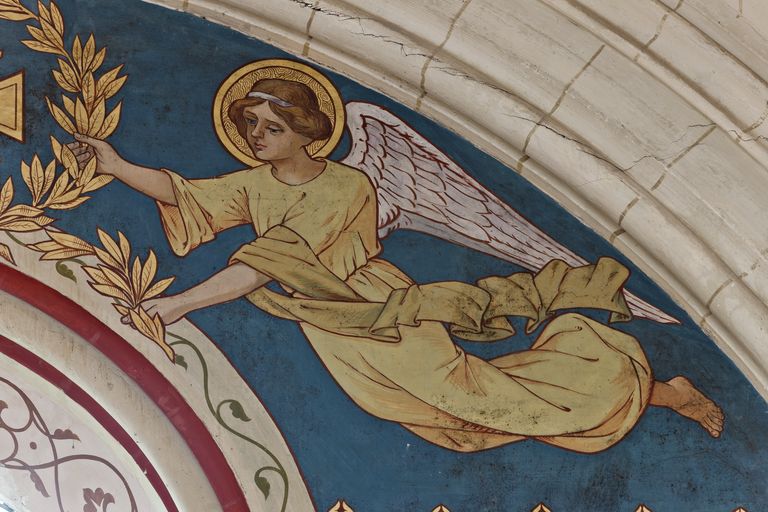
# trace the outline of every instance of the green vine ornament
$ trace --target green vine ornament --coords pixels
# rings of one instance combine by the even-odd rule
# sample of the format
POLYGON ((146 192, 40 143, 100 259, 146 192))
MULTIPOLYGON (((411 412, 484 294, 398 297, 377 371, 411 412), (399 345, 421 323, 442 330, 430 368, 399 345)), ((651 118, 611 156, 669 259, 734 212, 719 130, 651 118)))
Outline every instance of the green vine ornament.
MULTIPOLYGON (((244 422, 251 421, 240 402, 233 399, 227 399, 220 401, 215 407, 210 395, 208 365, 201 351, 189 340, 171 332, 166 332, 168 336, 176 340, 168 344, 176 350, 176 346, 184 346, 189 348, 195 355, 201 367, 203 374, 203 385, 206 402, 209 410, 221 426, 234 435, 253 445, 268 456, 275 464, 259 468, 254 475, 254 483, 264 495, 265 499, 269 498, 271 490, 270 482, 264 475, 271 472, 279 475, 283 482, 284 488, 280 512, 286 512, 289 488, 288 476, 283 466, 278 459, 266 446, 238 431, 229 425, 223 417, 222 410, 227 405, 233 417, 244 422)), ((188 364, 185 358, 180 354, 176 354, 175 363, 187 370, 188 364)))

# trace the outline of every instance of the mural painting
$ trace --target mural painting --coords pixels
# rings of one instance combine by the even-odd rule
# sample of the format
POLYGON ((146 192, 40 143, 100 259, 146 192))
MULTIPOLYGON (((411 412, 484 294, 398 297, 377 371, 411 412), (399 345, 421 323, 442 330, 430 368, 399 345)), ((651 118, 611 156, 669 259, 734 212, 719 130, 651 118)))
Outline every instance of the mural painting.
MULTIPOLYGON (((449 510, 529 510, 541 501, 553 510, 620 510, 644 502, 661 506, 689 503, 708 510, 759 509, 766 497, 758 487, 766 472, 749 432, 766 423, 765 405, 748 383, 675 304, 617 252, 523 180, 444 129, 336 74, 205 22, 136 2, 28 2, 0 0, 3 48, 24 65, 24 73, 2 67, 16 89, 28 75, 29 133, 21 138, 22 92, 4 103, 4 139, 0 199, 0 256, 11 266, 17 251, 35 251, 41 264, 53 264, 63 279, 74 279, 73 267, 84 273, 90 288, 111 300, 111 314, 138 331, 168 358, 163 372, 184 372, 191 365, 189 340, 174 331, 174 323, 189 319, 218 343, 269 410, 293 453, 318 510, 429 510, 440 502, 449 510), (205 33, 203 40, 155 44, 149 27, 109 22, 103 13, 133 21, 150 12, 174 30, 205 33), (746 476, 739 465, 722 472, 709 467, 711 456, 735 460, 756 471, 746 476), (186 47, 220 59, 181 58, 186 47), (739 399, 724 401, 728 386, 739 388, 739 399), (232 51, 219 50, 211 41, 227 42, 232 51), (43 237, 33 243, 21 238, 29 232, 43 237), (749 416, 744 412, 756 406, 763 414, 749 416)), ((253 480, 272 510, 287 510, 291 485, 282 461, 257 471, 253 480)), ((237 401, 229 404, 233 417, 249 421, 247 412, 237 401)))

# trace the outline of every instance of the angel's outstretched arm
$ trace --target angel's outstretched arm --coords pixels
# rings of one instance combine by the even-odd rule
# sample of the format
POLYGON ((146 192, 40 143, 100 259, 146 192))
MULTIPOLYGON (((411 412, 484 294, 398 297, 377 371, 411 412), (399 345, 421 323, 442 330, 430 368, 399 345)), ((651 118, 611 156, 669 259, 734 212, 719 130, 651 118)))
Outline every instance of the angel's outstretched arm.
POLYGON ((80 166, 84 166, 91 158, 96 158, 98 173, 112 175, 132 188, 154 199, 167 204, 176 205, 176 200, 170 177, 163 171, 134 164, 122 158, 109 143, 83 135, 77 134, 74 136, 78 142, 68 145, 76 157, 80 166))
MULTIPOLYGON (((267 284, 272 279, 243 263, 234 263, 197 285, 179 294, 148 301, 143 305, 151 317, 158 313, 164 324, 168 325, 178 320, 192 311, 237 299, 267 284)), ((129 322, 126 318, 124 322, 129 322)))

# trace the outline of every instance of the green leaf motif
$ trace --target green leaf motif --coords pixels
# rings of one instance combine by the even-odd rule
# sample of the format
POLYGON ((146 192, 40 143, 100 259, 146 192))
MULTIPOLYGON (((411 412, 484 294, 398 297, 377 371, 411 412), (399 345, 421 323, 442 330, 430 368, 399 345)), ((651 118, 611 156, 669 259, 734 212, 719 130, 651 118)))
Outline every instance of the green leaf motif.
POLYGON ((57 262, 55 267, 58 273, 64 277, 69 279, 77 283, 77 279, 74 273, 67 265, 60 261, 57 262))
POLYGON ((188 369, 188 365, 185 359, 182 355, 176 353, 175 358, 175 364, 180 366, 184 368, 186 370, 188 369))
POLYGON ((239 419, 244 422, 248 422, 251 420, 246 414, 244 410, 242 405, 237 401, 232 401, 228 404, 232 413, 233 417, 239 419))
POLYGON ((265 497, 265 499, 269 499, 270 489, 270 483, 265 477, 256 475, 255 480, 257 487, 261 490, 265 497))

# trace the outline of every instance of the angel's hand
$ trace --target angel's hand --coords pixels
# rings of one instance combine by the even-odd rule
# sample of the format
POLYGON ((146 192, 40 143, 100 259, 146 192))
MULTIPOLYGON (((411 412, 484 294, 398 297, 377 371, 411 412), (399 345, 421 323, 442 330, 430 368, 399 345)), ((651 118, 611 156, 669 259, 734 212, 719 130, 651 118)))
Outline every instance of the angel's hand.
POLYGON ((119 169, 125 162, 109 143, 80 134, 75 134, 76 141, 68 144, 67 147, 72 151, 78 162, 80 169, 83 169, 90 160, 95 157, 97 162, 96 172, 100 174, 105 174, 114 175, 118 173, 119 169))
MULTIPOLYGON (((186 301, 181 300, 178 296, 169 296, 147 301, 141 305, 152 319, 157 313, 165 326, 176 322, 186 315, 189 311, 186 301)), ((120 320, 125 324, 131 324, 131 320, 129 316, 125 316, 120 320)))

